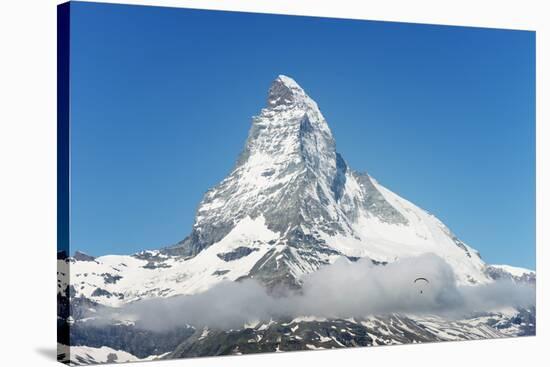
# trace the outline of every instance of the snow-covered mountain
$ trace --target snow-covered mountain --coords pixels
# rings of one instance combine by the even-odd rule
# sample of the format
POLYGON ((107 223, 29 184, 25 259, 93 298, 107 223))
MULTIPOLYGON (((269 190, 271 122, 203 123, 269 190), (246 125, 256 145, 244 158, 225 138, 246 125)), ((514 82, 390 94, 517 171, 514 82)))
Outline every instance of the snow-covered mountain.
POLYGON ((74 346, 70 349, 64 345, 57 345, 60 352, 59 358, 62 362, 73 365, 87 365, 105 363, 122 363, 146 361, 151 361, 159 359, 165 356, 151 356, 144 358, 139 358, 127 352, 113 349, 105 346, 99 347, 98 348, 83 346, 74 346))
POLYGON ((245 277, 255 278, 267 285, 299 287, 301 276, 344 256, 351 260, 366 256, 376 263, 387 263, 402 258, 430 252, 442 257, 453 269, 460 284, 477 284, 491 281, 500 272, 508 273, 511 268, 498 267, 488 268, 477 252, 459 239, 436 217, 386 188, 366 173, 360 173, 350 168, 337 150, 331 130, 317 105, 293 79, 281 75, 275 79, 269 90, 267 104, 253 120, 245 147, 230 174, 219 184, 207 192, 197 209, 195 221, 189 236, 173 247, 126 256, 111 255, 94 258, 79 254, 71 260, 71 278, 61 279, 60 292, 70 283, 76 293, 99 303, 114 306, 144 298, 191 294, 206 290, 223 279, 236 280, 245 277))
POLYGON ((168 359, 172 358, 195 357, 207 355, 233 355, 262 352, 277 352, 299 350, 317 350, 347 347, 393 345, 415 343, 485 339, 524 335, 521 331, 527 329, 527 324, 534 328, 534 316, 531 310, 524 310, 519 313, 515 312, 511 314, 494 313, 463 320, 449 320, 434 316, 413 316, 395 315, 361 318, 337 319, 327 319, 307 317, 279 322, 260 322, 239 330, 228 331, 203 329, 195 333, 184 341, 171 353, 163 357, 168 359), (514 323, 509 320, 514 317, 519 319, 514 323))
POLYGON ((494 280, 503 279, 509 279, 518 282, 529 283, 534 284, 536 281, 536 273, 532 270, 527 269, 523 268, 506 265, 487 265, 485 271, 485 273, 494 280))
POLYGON ((366 173, 353 170, 337 151, 333 135, 318 106, 294 80, 283 75, 276 77, 269 90, 266 105, 253 120, 245 146, 230 174, 221 182, 206 193, 198 207, 191 232, 185 239, 171 247, 129 255, 111 255, 96 257, 77 252, 73 257, 58 256, 59 325, 66 328, 71 314, 71 337, 89 347, 81 350, 92 359, 83 358, 81 362, 104 361, 110 356, 126 361, 171 353, 170 357, 208 355, 213 344, 226 353, 240 353, 250 338, 262 340, 267 330, 278 338, 279 343, 258 345, 257 351, 278 350, 281 346, 280 339, 292 336, 287 348, 314 349, 351 345, 370 345, 407 342, 465 339, 530 334, 534 328, 534 311, 516 310, 503 314, 478 315, 467 320, 448 322, 436 317, 391 316, 364 320, 309 320, 268 323, 229 332, 217 331, 207 338, 204 330, 184 329, 185 343, 173 335, 152 335, 142 332, 126 344, 114 339, 108 344, 96 344, 115 335, 131 333, 133 325, 116 325, 107 333, 101 330, 89 331, 85 322, 100 308, 120 307, 139 300, 201 293, 224 280, 238 281, 247 278, 254 278, 271 290, 300 288, 303 276, 343 257, 351 261, 366 257, 379 266, 402 259, 428 253, 438 255, 453 269, 457 285, 477 285, 488 284, 498 279, 510 279, 517 282, 535 283, 536 274, 532 271, 503 265, 487 265, 478 252, 456 237, 451 230, 436 217, 383 186, 366 173), (319 336, 309 340, 292 339, 298 327, 309 335, 319 336), (147 340, 163 340, 159 345, 148 344, 147 352, 142 351, 145 335, 147 340), (339 331, 329 331, 336 326, 339 331))

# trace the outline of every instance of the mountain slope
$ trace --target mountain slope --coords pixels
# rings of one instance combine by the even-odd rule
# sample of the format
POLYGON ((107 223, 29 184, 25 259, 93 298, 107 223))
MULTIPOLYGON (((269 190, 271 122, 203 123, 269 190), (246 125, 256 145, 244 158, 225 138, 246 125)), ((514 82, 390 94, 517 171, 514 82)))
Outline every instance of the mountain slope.
POLYGON ((363 319, 330 319, 301 318, 282 322, 260 322, 243 329, 226 331, 204 329, 197 332, 178 346, 173 353, 166 355, 165 359, 218 355, 231 355, 302 350, 314 350, 364 346, 395 345, 409 343, 421 343, 443 341, 470 340, 505 337, 506 334, 482 322, 471 320, 448 321, 437 317, 410 317, 402 315, 389 315, 382 317, 371 317, 363 319))

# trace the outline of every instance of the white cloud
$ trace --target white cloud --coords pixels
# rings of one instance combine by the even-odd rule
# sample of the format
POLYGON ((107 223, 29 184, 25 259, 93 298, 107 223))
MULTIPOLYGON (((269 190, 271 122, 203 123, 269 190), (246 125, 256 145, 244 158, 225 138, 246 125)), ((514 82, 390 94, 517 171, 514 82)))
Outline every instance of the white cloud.
POLYGON ((142 301, 129 305, 106 317, 111 318, 133 320, 141 327, 156 330, 165 330, 173 327, 186 325, 215 327, 224 329, 237 328, 250 321, 276 319, 283 317, 314 316, 329 318, 344 318, 393 313, 420 314, 436 314, 448 317, 459 317, 475 312, 488 311, 506 307, 526 307, 534 304, 535 290, 533 286, 514 283, 510 281, 500 281, 485 285, 469 286, 457 286, 452 268, 442 259, 436 255, 429 254, 403 259, 385 266, 373 265, 369 259, 362 259, 353 263, 343 259, 304 277, 302 291, 283 297, 272 296, 259 284, 253 280, 222 283, 200 294, 142 301), (415 282, 418 277, 426 278, 429 283, 423 281, 415 282))

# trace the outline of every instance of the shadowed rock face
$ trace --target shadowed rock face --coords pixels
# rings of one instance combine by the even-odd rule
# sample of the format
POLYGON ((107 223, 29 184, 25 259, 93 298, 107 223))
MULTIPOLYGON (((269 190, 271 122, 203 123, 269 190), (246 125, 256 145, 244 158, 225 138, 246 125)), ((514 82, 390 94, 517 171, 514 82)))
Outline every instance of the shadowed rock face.
POLYGON ((258 250, 254 248, 243 247, 239 247, 234 250, 229 252, 216 254, 218 257, 227 262, 233 261, 249 255, 251 253, 258 250))
POLYGON ((76 251, 73 257, 75 260, 80 261, 87 261, 91 262, 95 261, 95 257, 88 255, 79 251, 76 251))
POLYGON ((270 86, 267 99, 267 107, 274 108, 280 106, 289 106, 301 104, 309 98, 302 88, 292 79, 283 75, 279 75, 270 86))

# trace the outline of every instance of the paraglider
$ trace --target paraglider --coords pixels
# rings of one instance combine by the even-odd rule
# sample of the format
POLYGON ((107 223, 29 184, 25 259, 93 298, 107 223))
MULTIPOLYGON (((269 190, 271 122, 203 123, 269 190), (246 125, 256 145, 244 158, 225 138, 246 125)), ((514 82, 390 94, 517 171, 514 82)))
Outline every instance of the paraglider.
MULTIPOLYGON (((428 279, 427 279, 423 277, 418 277, 420 278, 416 278, 413 283, 416 284, 422 284, 423 286, 427 286, 429 283, 428 279)), ((420 290, 420 294, 423 294, 423 290, 421 286, 420 290)))

